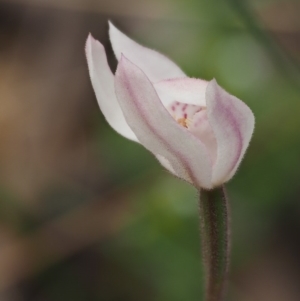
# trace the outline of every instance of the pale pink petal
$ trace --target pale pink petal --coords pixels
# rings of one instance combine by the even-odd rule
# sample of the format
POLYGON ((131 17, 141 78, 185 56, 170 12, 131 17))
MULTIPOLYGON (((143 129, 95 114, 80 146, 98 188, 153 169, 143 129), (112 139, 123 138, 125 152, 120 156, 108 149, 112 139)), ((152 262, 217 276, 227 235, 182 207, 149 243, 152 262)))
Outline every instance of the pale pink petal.
POLYGON ((196 105, 201 106, 206 106, 206 101, 205 97, 206 89, 208 82, 200 79, 190 78, 187 77, 183 78, 165 80, 155 83, 154 86, 162 102, 166 107, 175 101, 181 102, 183 103, 196 105))
POLYGON ((137 141, 137 139, 135 135, 130 128, 125 120, 124 116, 121 109, 116 97, 114 89, 114 76, 111 71, 108 65, 106 57, 105 50, 101 43, 97 41, 89 34, 86 44, 86 54, 88 65, 89 72, 91 80, 96 96, 98 102, 101 110, 107 121, 114 130, 125 137, 132 140, 137 141))
POLYGON ((212 165, 215 164, 217 157, 217 143, 215 135, 210 124, 208 120, 207 111, 205 108, 201 108, 203 109, 201 110, 194 115, 192 121, 188 124, 188 128, 191 133, 192 133, 201 140, 206 147, 208 152, 210 156, 212 165))
POLYGON ((176 173, 176 175, 195 185, 196 187, 211 188, 211 165, 209 157, 202 142, 198 139, 185 128, 181 126, 175 121, 162 104, 153 86, 143 71, 136 66, 123 56, 118 66, 115 77, 115 86, 118 99, 126 120, 142 144, 150 151, 154 154, 165 158, 176 173))
POLYGON ((242 159, 250 141, 254 128, 254 117, 252 112, 247 105, 234 96, 231 95, 220 87, 214 79, 208 85, 206 94, 208 117, 209 122, 214 132, 217 142, 217 159, 213 169, 212 182, 215 187, 229 180, 235 173, 242 159))
POLYGON ((165 56, 153 50, 140 45, 131 39, 121 32, 109 21, 109 33, 112 46, 117 59, 120 60, 122 54, 135 64, 145 72, 150 81, 155 82, 163 79, 181 77, 186 77, 185 73, 173 62, 165 56))

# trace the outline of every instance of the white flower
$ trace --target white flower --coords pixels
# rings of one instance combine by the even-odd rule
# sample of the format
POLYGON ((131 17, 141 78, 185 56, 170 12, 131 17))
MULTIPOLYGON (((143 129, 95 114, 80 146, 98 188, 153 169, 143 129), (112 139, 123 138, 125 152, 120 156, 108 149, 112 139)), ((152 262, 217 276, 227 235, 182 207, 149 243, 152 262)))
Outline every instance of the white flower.
POLYGON ((111 71, 108 65, 104 47, 89 34, 86 44, 86 53, 91 80, 101 110, 110 126, 124 137, 140 143, 146 148, 153 153, 163 166, 176 176, 189 182, 198 188, 210 189, 230 180, 235 173, 246 151, 254 129, 254 117, 247 105, 221 88, 215 80, 208 82, 200 79, 188 78, 178 66, 166 57, 155 51, 141 46, 123 34, 110 23, 110 38, 115 55, 119 62, 115 76, 111 71))

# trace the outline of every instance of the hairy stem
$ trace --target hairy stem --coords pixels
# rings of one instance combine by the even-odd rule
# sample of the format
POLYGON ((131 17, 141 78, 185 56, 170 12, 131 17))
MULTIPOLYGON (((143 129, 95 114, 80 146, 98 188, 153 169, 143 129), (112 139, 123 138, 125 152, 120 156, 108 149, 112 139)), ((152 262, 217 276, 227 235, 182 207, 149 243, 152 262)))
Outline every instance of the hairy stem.
POLYGON ((205 271, 206 291, 205 301, 220 301, 224 300, 227 285, 229 265, 230 245, 230 222, 229 207, 224 186, 210 191, 202 190, 200 191, 199 204, 199 209, 201 234, 204 266, 205 271))

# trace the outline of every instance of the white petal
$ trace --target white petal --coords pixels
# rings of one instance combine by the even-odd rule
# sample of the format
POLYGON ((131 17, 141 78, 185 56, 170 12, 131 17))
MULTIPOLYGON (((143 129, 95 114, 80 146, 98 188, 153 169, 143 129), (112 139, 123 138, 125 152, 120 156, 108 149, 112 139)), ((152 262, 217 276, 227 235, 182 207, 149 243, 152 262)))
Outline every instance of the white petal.
POLYGON ((121 58, 115 77, 116 94, 125 117, 128 123, 140 141, 147 149, 156 155, 164 157, 176 173, 176 175, 195 185, 196 187, 211 188, 211 166, 209 157, 204 146, 199 139, 198 139, 185 128, 179 125, 171 116, 162 104, 153 86, 143 71, 136 66, 124 57, 121 58))
POLYGON ((215 164, 217 156, 217 143, 215 135, 210 124, 208 120, 207 111, 208 110, 203 109, 202 110, 198 112, 194 115, 192 120, 190 124, 188 124, 188 128, 191 133, 192 133, 201 140, 206 147, 211 159, 212 165, 215 164))
POLYGON ((175 101, 181 102, 183 103, 196 105, 201 106, 206 106, 206 101, 205 97, 206 89, 208 82, 200 79, 190 78, 187 77, 183 78, 165 80, 155 83, 154 86, 161 100, 166 107, 175 101))
POLYGON ((115 95, 114 86, 114 76, 111 71, 108 65, 106 57, 105 50, 102 44, 94 39, 91 35, 89 35, 86 42, 86 54, 88 65, 89 72, 91 80, 96 96, 99 105, 101 110, 107 121, 114 130, 125 137, 132 140, 137 141, 137 139, 135 135, 130 128, 125 120, 124 116, 115 95))
POLYGON ((219 185, 229 180, 235 173, 240 163, 249 144, 254 128, 254 117, 252 112, 247 105, 234 96, 231 95, 220 87, 214 79, 208 85, 206 94, 208 117, 209 122, 214 132, 217 142, 217 159, 213 169, 212 181, 214 185, 219 185))
POLYGON ((153 82, 159 81, 163 79, 181 77, 186 77, 185 73, 173 62, 165 56, 153 50, 140 45, 131 39, 121 32, 109 21, 109 32, 111 43, 116 57, 119 61, 122 54, 144 71, 149 79, 153 82))

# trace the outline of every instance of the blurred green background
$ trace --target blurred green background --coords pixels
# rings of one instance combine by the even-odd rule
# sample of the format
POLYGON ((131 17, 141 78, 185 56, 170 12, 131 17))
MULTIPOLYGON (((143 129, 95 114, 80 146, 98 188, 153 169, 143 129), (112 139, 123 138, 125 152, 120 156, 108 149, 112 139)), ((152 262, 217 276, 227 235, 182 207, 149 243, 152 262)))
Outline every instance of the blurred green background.
POLYGON ((0 301, 98 301, 160 301, 203 300, 203 277, 201 263, 196 191, 188 185, 170 176, 144 148, 119 136, 106 123, 99 109, 90 83, 84 51, 85 40, 90 32, 105 45, 112 70, 117 66, 109 44, 107 19, 110 20, 133 39, 170 57, 190 76, 208 80, 215 78, 228 91, 246 102, 256 115, 256 128, 252 142, 237 174, 227 186, 232 209, 233 247, 228 301, 300 301, 300 295, 300 5, 299 1, 283 0, 244 1, 240 0, 219 1, 215 0, 123 0, 0 0, 0 297, 0 301))

